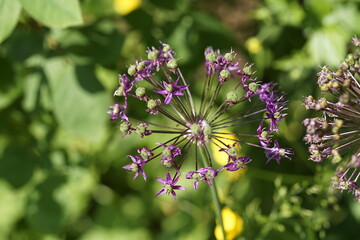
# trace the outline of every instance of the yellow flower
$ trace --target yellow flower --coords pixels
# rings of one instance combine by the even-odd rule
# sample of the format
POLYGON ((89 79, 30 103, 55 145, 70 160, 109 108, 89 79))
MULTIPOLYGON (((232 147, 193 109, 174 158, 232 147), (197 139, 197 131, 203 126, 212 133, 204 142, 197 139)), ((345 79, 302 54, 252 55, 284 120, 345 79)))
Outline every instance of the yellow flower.
POLYGON ((121 15, 126 15, 140 7, 141 3, 141 0, 114 0, 113 3, 114 11, 121 15))
MULTIPOLYGON (((233 239, 240 234, 243 230, 243 219, 228 207, 224 207, 221 212, 222 217, 224 226, 224 228, 226 235, 226 240, 231 240, 233 239)), ((220 225, 218 223, 215 228, 215 229, 214 233, 217 240, 224 240, 223 235, 223 233, 220 225)))
POLYGON ((262 44, 259 39, 255 37, 252 37, 246 40, 248 41, 245 42, 245 46, 250 53, 255 54, 256 54, 262 51, 263 47, 262 44))
MULTIPOLYGON (((219 151, 220 149, 216 144, 212 143, 211 146, 213 159, 220 165, 223 166, 228 163, 228 154, 222 151, 219 151)), ((244 175, 245 171, 245 169, 240 169, 234 172, 225 171, 227 176, 229 177, 229 179, 234 181, 238 179, 240 177, 244 175)), ((229 138, 227 139, 221 139, 222 142, 228 145, 232 145, 236 142, 228 139, 238 140, 237 139, 236 135, 224 134, 216 134, 220 137, 229 138)), ((241 148, 239 144, 237 147, 238 149, 238 153, 240 153, 241 148)), ((229 131, 224 130, 223 132, 228 133, 232 133, 229 131)), ((240 157, 240 154, 238 154, 238 157, 240 157)))

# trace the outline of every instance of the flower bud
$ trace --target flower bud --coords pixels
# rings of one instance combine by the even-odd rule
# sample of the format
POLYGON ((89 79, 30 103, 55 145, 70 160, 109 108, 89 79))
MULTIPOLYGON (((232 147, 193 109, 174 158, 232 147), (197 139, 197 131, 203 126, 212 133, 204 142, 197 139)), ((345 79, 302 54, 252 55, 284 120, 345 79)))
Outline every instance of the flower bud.
POLYGON ((122 96, 124 92, 124 88, 125 87, 122 86, 118 87, 114 93, 114 96, 122 96))

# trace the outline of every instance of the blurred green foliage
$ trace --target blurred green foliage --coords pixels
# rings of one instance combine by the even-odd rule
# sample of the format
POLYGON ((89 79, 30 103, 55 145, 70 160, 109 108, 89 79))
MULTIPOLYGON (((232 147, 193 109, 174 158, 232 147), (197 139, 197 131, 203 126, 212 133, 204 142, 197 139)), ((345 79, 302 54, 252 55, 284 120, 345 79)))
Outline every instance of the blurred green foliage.
MULTIPOLYGON (((0 110, 1 122, 0 131, 0 239, 26 240, 41 239, 51 240, 68 239, 212 239, 215 222, 208 189, 203 185, 194 193, 189 182, 188 191, 180 194, 177 201, 164 196, 153 198, 160 186, 152 178, 158 175, 158 168, 147 169, 150 180, 146 183, 127 174, 121 167, 126 164, 126 156, 140 146, 139 139, 133 136, 122 138, 116 126, 109 122, 106 110, 112 102, 111 95, 117 83, 117 78, 135 58, 142 57, 147 46, 156 45, 161 41, 169 43, 176 51, 187 80, 201 79, 199 67, 203 61, 203 49, 211 44, 216 48, 238 50, 244 62, 254 62, 259 79, 266 81, 276 81, 287 94, 289 101, 288 119, 281 126, 283 144, 293 148, 296 153, 292 161, 283 161, 281 165, 263 163, 261 153, 245 175, 235 181, 225 175, 218 180, 224 202, 244 219, 244 230, 239 239, 349 239, 360 222, 360 206, 350 198, 340 198, 339 193, 329 189, 329 180, 332 170, 307 161, 307 152, 301 140, 304 131, 300 122, 307 115, 301 104, 303 95, 316 94, 315 86, 316 74, 320 64, 336 65, 346 54, 349 41, 354 34, 360 35, 360 6, 359 1, 323 0, 273 0, 255 1, 252 10, 244 12, 250 6, 246 0, 209 1, 181 0, 144 0, 139 8, 125 16, 118 15, 113 8, 113 1, 77 0, 0 0, 0 110), (254 37, 260 42, 260 51, 254 52, 238 39, 254 37), (252 28, 239 36, 236 27, 237 19, 252 28)), ((136 115, 145 116, 131 109, 136 115)))

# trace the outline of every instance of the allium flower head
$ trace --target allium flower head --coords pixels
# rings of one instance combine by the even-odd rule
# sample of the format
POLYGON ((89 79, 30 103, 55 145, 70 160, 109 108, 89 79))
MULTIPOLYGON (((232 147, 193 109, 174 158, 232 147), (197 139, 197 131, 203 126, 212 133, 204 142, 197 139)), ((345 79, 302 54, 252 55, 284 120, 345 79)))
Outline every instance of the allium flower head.
MULTIPOLYGON (((360 78, 359 55, 358 51, 353 53, 349 54, 334 72, 327 67, 323 67, 319 73, 317 82, 322 92, 323 97, 316 99, 311 96, 306 97, 304 101, 305 107, 309 110, 316 110, 322 114, 318 117, 305 119, 303 123, 306 127, 307 133, 304 139, 309 146, 310 160, 315 162, 332 161, 330 162, 338 167, 332 181, 332 185, 335 189, 346 190, 353 194, 358 201, 360 201, 360 190, 359 186, 360 170, 360 78)), ((353 42, 355 46, 359 47, 359 39, 354 37, 353 42)))
POLYGON ((200 182, 206 182, 209 186, 213 186, 212 181, 223 171, 237 171, 252 161, 250 156, 239 156, 236 149, 243 145, 263 151, 268 160, 274 159, 279 163, 282 157, 288 158, 292 151, 279 146, 278 141, 272 139, 279 132, 278 123, 285 117, 286 103, 283 95, 275 90, 276 86, 272 83, 262 83, 253 77, 252 65, 247 64, 241 69, 234 50, 223 55, 209 46, 205 51, 205 59, 206 77, 203 84, 201 98, 194 100, 190 90, 192 86, 183 76, 173 49, 168 44, 162 44, 160 48, 152 48, 147 50, 147 60, 140 60, 129 66, 127 74, 120 75, 119 87, 115 91, 115 96, 120 102, 110 107, 109 113, 112 121, 119 121, 121 132, 125 135, 138 134, 140 138, 155 134, 161 136, 162 142, 158 142, 151 146, 143 147, 137 150, 139 155, 131 156, 133 163, 123 167, 135 173, 135 177, 140 173, 145 176, 144 169, 149 162, 157 161, 166 173, 166 179, 157 178, 164 186, 156 196, 166 193, 176 196, 174 190, 184 190, 184 187, 176 185, 181 176, 192 181, 196 190, 200 182), (127 114, 127 110, 130 106, 130 97, 140 102, 136 107, 142 106, 149 114, 147 119, 139 119, 127 114), (228 155, 226 163, 221 166, 214 164, 209 149, 210 144, 217 146, 220 150, 228 155), (194 171, 182 172, 182 167, 186 162, 194 171), (161 122, 155 122, 162 115, 161 122), (189 157, 191 148, 195 148, 189 157), (165 123, 164 117, 168 119, 165 123))

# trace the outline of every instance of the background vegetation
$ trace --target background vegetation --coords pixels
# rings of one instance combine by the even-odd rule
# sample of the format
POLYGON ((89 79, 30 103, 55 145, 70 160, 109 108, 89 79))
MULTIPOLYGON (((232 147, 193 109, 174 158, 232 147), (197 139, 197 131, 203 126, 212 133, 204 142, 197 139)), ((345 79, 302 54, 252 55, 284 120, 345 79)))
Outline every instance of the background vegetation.
POLYGON ((265 165, 261 152, 245 174, 233 176, 222 175, 219 182, 224 202, 244 220, 243 230, 238 239, 352 239, 360 222, 360 205, 351 197, 329 189, 329 179, 334 169, 308 161, 307 151, 302 141, 304 129, 300 121, 308 116, 302 104, 303 97, 310 94, 317 95, 316 74, 322 64, 333 66, 346 56, 351 38, 360 34, 360 1, 330 0, 265 0, 261 1, 231 0, 222 1, 210 0, 134 0, 130 1, 94 0, 0 0, 0 209, 0 239, 26 240, 39 239, 49 240, 72 239, 88 240, 103 239, 213 239, 215 224, 209 189, 204 185, 196 192, 189 190, 181 192, 177 201, 165 196, 153 198, 160 186, 152 178, 159 175, 157 169, 147 170, 150 180, 145 183, 140 179, 134 180, 121 167, 127 164, 126 155, 134 152, 136 148, 143 145, 136 136, 122 138, 117 126, 108 121, 107 108, 113 103, 112 94, 119 77, 136 58, 143 57, 147 46, 158 46, 160 41, 167 42, 176 50, 179 61, 188 81, 200 81, 203 73, 203 51, 208 45, 225 50, 233 49, 239 53, 243 63, 254 62, 258 78, 264 81, 274 81, 286 92, 289 100, 288 117, 281 127, 283 145, 294 149, 296 153, 291 161, 284 160, 279 166, 274 162, 265 165))

